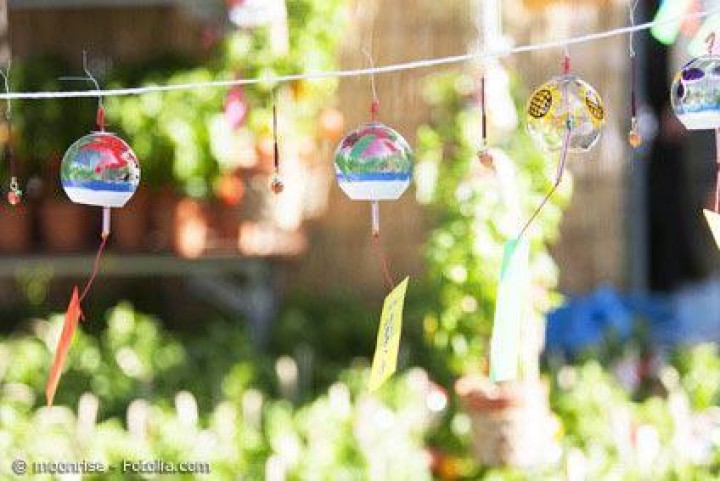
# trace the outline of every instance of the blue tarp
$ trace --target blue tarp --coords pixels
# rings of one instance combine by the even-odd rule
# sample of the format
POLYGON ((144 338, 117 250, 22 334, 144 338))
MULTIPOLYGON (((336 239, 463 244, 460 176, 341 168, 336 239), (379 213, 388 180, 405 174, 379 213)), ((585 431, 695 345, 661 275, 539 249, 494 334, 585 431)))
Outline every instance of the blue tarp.
POLYGON ((720 278, 716 278, 688 286, 670 295, 655 294, 639 295, 623 294, 609 286, 603 286, 588 295, 577 297, 569 297, 564 305, 549 314, 546 335, 546 350, 550 352, 561 352, 571 355, 598 344, 611 332, 620 340, 629 340, 637 323, 641 322, 646 324, 653 342, 664 345, 713 341, 720 341, 720 278))

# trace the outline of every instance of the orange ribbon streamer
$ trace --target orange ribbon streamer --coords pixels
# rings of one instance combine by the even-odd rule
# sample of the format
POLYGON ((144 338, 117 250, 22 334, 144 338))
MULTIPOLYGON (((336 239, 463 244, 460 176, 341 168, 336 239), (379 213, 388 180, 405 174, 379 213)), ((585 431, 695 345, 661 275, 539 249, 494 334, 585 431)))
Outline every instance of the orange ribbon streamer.
POLYGON ((67 357, 67 353, 80 317, 82 315, 77 287, 74 287, 70 302, 67 309, 63 328, 54 357, 45 391, 46 394, 47 406, 51 406, 58 386, 63 366, 67 357))
POLYGON ((86 298, 99 270, 100 262, 103 253, 108 239, 108 235, 103 235, 102 240, 95 258, 91 275, 86 283, 81 295, 78 295, 78 290, 77 286, 74 287, 70 302, 66 312, 64 324, 62 332, 55 354, 46 386, 46 398, 48 407, 52 405, 54 397, 71 342, 78 323, 78 319, 83 316, 80 303, 86 298))

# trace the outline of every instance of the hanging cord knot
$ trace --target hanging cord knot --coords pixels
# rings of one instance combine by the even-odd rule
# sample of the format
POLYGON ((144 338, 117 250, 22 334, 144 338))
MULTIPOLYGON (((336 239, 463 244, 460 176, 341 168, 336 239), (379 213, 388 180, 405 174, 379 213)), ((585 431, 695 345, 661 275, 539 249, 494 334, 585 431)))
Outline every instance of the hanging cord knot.
POLYGON ((374 64, 374 60, 370 52, 367 48, 363 48, 362 51, 366 58, 370 67, 370 79, 372 96, 372 100, 370 109, 371 119, 373 122, 377 121, 378 115, 379 115, 380 103, 377 93, 375 81, 374 64))
POLYGON ((371 118, 373 122, 377 121, 379 114, 380 107, 380 103, 378 99, 374 99, 371 104, 370 110, 371 118))
POLYGON ((106 116, 104 106, 100 105, 97 110, 96 117, 96 127, 98 131, 103 132, 105 131, 106 120, 105 119, 106 116))

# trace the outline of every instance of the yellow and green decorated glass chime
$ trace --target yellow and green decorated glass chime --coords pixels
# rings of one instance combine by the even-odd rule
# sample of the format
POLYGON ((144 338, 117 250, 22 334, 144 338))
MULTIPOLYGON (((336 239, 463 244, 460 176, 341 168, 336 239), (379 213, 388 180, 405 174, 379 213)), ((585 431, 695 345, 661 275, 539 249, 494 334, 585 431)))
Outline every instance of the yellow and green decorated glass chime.
POLYGON ((521 231, 518 237, 522 235, 560 184, 565 167, 568 153, 581 153, 589 151, 599 140, 605 121, 605 112, 602 101, 597 91, 588 83, 570 71, 570 57, 566 55, 563 64, 563 74, 553 78, 536 89, 531 96, 527 104, 525 117, 527 130, 536 145, 544 151, 550 153, 559 152, 560 158, 553 186, 521 231))
POLYGON ((570 59, 566 52, 563 64, 563 73, 538 87, 530 97, 525 110, 525 118, 527 131, 537 146, 547 153, 559 153, 560 158, 552 187, 519 231, 517 237, 506 242, 502 260, 490 348, 490 378, 494 381, 514 380, 518 374, 520 343, 529 289, 529 246, 523 235, 546 204, 561 182, 569 152, 587 152, 598 142, 605 120, 603 104, 596 90, 586 82, 570 72, 570 59))

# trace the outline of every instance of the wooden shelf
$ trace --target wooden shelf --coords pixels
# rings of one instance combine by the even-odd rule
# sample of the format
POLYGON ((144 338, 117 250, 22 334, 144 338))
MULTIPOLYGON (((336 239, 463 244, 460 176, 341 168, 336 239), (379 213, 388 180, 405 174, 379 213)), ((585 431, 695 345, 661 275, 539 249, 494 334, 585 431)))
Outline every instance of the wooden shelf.
MULTIPOLYGON (((231 274, 245 274, 251 276, 265 272, 269 260, 265 258, 252 258, 235 255, 225 255, 207 256, 195 259, 182 258, 169 254, 120 254, 107 252, 102 259, 101 270, 103 276, 130 277, 142 277, 231 274)), ((45 273, 58 277, 71 277, 87 275, 91 271, 94 260, 94 254, 78 254, 58 255, 38 254, 36 255, 12 255, 0 256, 0 277, 11 277, 36 273, 45 273)))

